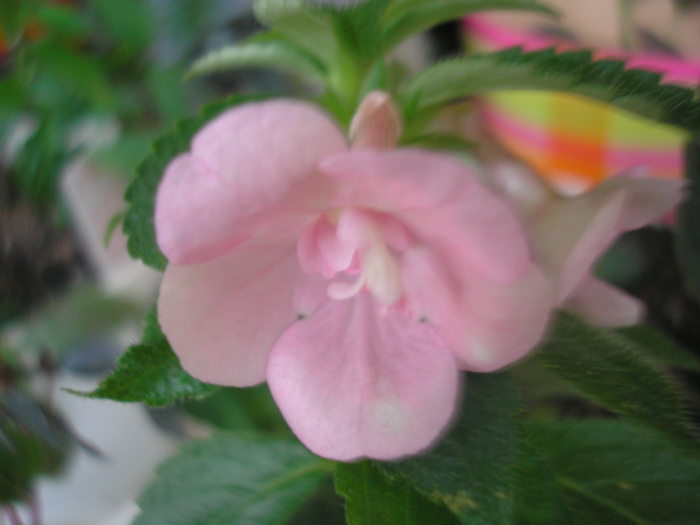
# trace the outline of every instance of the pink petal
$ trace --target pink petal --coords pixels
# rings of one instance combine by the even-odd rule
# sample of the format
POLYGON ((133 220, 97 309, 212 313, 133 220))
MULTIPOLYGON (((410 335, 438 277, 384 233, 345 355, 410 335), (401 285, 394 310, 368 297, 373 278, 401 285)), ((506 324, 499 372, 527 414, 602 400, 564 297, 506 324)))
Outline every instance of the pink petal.
POLYGON ((517 281, 509 284, 494 283, 484 279, 475 279, 466 284, 466 290, 460 306, 446 322, 446 334, 459 345, 455 347, 456 354, 463 369, 481 372, 490 372, 511 364, 519 360, 529 353, 541 340, 546 330, 553 304, 553 294, 550 284, 538 268, 531 265, 530 271, 517 281), (460 319, 459 311, 463 313, 464 318, 460 319))
POLYGON ((616 327, 632 325, 641 322, 644 314, 644 305, 637 299, 597 278, 588 277, 562 305, 566 309, 578 314, 591 323, 600 326, 616 327))
POLYGON ((279 335, 301 315, 312 314, 325 290, 322 286, 314 287, 298 266, 294 244, 279 244, 250 241, 232 250, 229 254, 203 264, 181 266, 171 265, 165 270, 158 303, 158 315, 163 330, 186 371, 200 380, 211 383, 236 386, 251 386, 264 380, 268 353, 279 335))
POLYGON ((624 210, 626 196, 624 189, 608 193, 588 194, 577 198, 554 200, 539 213, 533 225, 532 232, 535 251, 546 269, 557 283, 557 305, 565 300, 590 272, 593 264, 619 233, 617 227, 624 210))
POLYGON ((351 122, 350 135, 353 149, 364 148, 383 150, 394 149, 401 135, 401 123, 399 115, 388 93, 380 91, 373 91, 365 96, 351 122))
POLYGON ((558 303, 562 302, 574 292, 591 269, 594 263, 620 233, 641 227, 660 217, 682 199, 683 181, 646 177, 632 174, 611 178, 588 193, 575 198, 553 200, 543 208, 535 218, 532 232, 536 252, 547 268, 559 283, 558 303))
POLYGON ((525 275, 510 283, 501 283, 487 280, 481 276, 461 271, 456 267, 451 267, 447 259, 438 257, 436 253, 424 250, 411 250, 403 256, 403 274, 407 297, 408 308, 414 316, 436 326, 458 359, 462 368, 472 371, 489 372, 511 364, 526 355, 541 339, 546 329, 552 307, 552 288, 543 275, 534 265, 530 265, 525 275))
POLYGON ((514 205, 517 209, 527 216, 535 212, 538 208, 552 199, 556 198, 554 191, 548 186, 542 178, 525 166, 514 162, 500 160, 488 166, 490 180, 500 193, 504 194, 514 205))
POLYGON ((302 205, 298 202, 323 189, 318 185, 323 181, 312 179, 317 163, 324 158, 347 149, 342 133, 327 116, 310 104, 287 99, 241 105, 225 112, 201 129, 193 139, 190 152, 179 156, 169 164, 159 187, 156 200, 155 223, 159 246, 170 261, 179 264, 203 262, 222 254, 236 244, 248 238, 272 215, 296 210, 302 205))
POLYGON ((455 251, 455 257, 460 257, 465 268, 482 274, 491 279, 506 280, 515 278, 525 271, 529 262, 529 250, 522 227, 509 206, 481 183, 470 169, 448 155, 420 150, 406 149, 386 152, 354 151, 334 156, 321 163, 321 171, 339 183, 342 189, 337 198, 337 205, 359 206, 389 213, 398 219, 421 240, 441 244, 447 249, 455 251))
POLYGON ((467 169, 448 155, 414 149, 403 149, 383 152, 367 150, 354 150, 329 157, 320 163, 320 171, 339 183, 341 193, 336 197, 338 205, 360 205, 380 211, 393 211, 433 206, 447 201, 466 183, 470 182, 471 174, 467 169))
POLYGON ((618 223, 618 228, 620 232, 639 228, 659 219, 682 200, 686 183, 682 180, 664 179, 657 177, 632 173, 625 175, 619 175, 606 180, 593 191, 597 194, 609 194, 619 190, 624 190, 626 194, 624 211, 618 223))
POLYGON ((268 381, 276 401, 295 434, 316 454, 333 459, 344 461, 367 457, 387 460, 419 452, 431 444, 449 422, 455 408, 459 379, 454 359, 431 327, 416 322, 393 309, 380 312, 369 294, 363 293, 350 301, 330 301, 310 318, 297 323, 284 333, 269 356, 268 381))

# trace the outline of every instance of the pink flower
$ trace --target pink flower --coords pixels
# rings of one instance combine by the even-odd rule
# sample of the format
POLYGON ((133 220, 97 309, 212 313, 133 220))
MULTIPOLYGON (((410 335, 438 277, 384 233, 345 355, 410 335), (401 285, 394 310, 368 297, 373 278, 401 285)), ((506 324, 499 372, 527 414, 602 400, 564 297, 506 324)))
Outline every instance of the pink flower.
POLYGON ((556 304, 581 316, 593 324, 610 327, 631 325, 640 322, 644 313, 644 306, 637 299, 591 275, 592 266, 621 233, 640 228, 661 217, 679 203, 683 195, 683 181, 652 177, 640 170, 629 172, 608 179, 587 193, 569 198, 559 196, 541 181, 537 176, 520 166, 501 164, 493 170, 495 180, 520 208, 529 231, 534 252, 556 289, 556 304))
POLYGON ((448 155, 416 149, 392 149, 400 133, 400 123, 387 95, 375 92, 365 99, 351 127, 352 150, 335 124, 313 105, 289 99, 239 105, 214 119, 193 138, 190 151, 172 160, 158 189, 155 220, 159 245, 170 261, 162 282, 158 308, 161 325, 186 371, 206 382, 244 387, 267 380, 273 395, 294 433, 316 454, 343 461, 366 456, 385 460, 415 453, 430 445, 451 420, 459 389, 459 369, 487 372, 506 366, 525 355, 541 338, 551 309, 550 285, 531 260, 524 232, 508 206, 478 181, 470 169, 448 155))

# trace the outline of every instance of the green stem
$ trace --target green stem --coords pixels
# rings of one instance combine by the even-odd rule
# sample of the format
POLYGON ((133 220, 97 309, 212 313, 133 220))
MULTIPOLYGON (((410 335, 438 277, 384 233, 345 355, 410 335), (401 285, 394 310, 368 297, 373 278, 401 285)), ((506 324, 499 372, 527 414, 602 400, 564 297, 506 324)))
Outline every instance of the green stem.
POLYGON ((620 22, 620 35, 623 48, 628 51, 634 51, 636 47, 636 39, 635 30, 633 22, 633 11, 636 0, 618 0, 618 6, 620 22))

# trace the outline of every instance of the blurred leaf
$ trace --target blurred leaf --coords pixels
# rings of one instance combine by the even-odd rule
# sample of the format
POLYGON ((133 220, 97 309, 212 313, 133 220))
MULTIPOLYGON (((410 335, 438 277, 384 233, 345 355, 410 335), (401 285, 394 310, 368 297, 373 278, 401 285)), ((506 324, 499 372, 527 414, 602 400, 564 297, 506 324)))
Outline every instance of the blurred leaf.
POLYGON ((128 238, 128 249, 131 256, 158 270, 163 270, 168 262, 157 246, 153 221, 156 190, 167 165, 178 154, 188 150, 192 137, 211 119, 226 109, 244 103, 263 100, 270 96, 260 95, 234 95, 228 99, 206 106, 198 116, 182 120, 170 131, 163 135, 153 143, 151 152, 138 167, 136 177, 127 189, 126 196, 128 207, 124 222, 123 229, 128 238))
POLYGON ((195 62, 187 75, 194 77, 222 71, 249 68, 268 68, 277 69, 318 79, 323 79, 325 72, 323 65, 319 63, 311 56, 303 50, 277 40, 251 41, 229 46, 210 52, 195 62))
POLYGON ((125 58, 130 58, 145 53, 151 42, 154 22, 147 2, 136 0, 120 0, 116 2, 112 0, 89 0, 89 5, 96 13, 99 31, 104 32, 113 39, 118 54, 125 58))
POLYGON ((700 360, 693 354, 687 350, 679 346, 671 339, 659 331, 647 325, 637 325, 618 329, 617 333, 634 344, 638 349, 648 356, 667 366, 672 366, 700 372, 700 360))
POLYGON ((543 90, 567 92, 592 98, 659 122, 676 126, 694 133, 700 133, 700 105, 692 90, 677 86, 660 84, 661 76, 651 72, 631 69, 626 71, 624 62, 612 60, 593 61, 589 51, 581 51, 557 53, 551 49, 526 53, 517 47, 495 53, 462 57, 443 61, 417 75, 409 84, 403 95, 404 105, 417 98, 416 110, 405 116, 409 120, 434 111, 444 104, 472 95, 499 90, 543 90))
POLYGON ((303 504, 294 515, 285 525, 346 525, 344 506, 344 501, 342 497, 336 493, 332 479, 329 477, 320 486, 316 493, 303 504))
POLYGON ((55 118, 47 117, 40 121, 36 130, 23 145, 13 163, 13 175, 19 189, 24 197, 40 208, 46 209, 58 205, 58 178, 62 167, 68 156, 65 144, 65 129, 55 118))
POLYGON ((185 117, 188 109, 188 103, 183 78, 185 74, 184 67, 177 66, 166 69, 162 69, 154 67, 149 68, 147 74, 146 81, 157 106, 159 116, 168 122, 174 121, 185 117))
POLYGON ((510 521, 514 499, 513 488, 514 466, 518 450, 519 435, 515 418, 520 408, 519 395, 511 377, 506 373, 494 374, 468 374, 463 405, 451 430, 433 449, 420 456, 396 462, 378 464, 381 469, 402 476, 427 496, 443 503, 465 523, 472 525, 504 525, 510 521))
POLYGON ((692 525, 700 514, 700 500, 696 497, 700 490, 700 465, 686 460, 671 449, 660 447, 657 442, 638 433, 631 427, 619 421, 588 421, 575 422, 553 422, 528 426, 528 442, 539 450, 556 476, 558 491, 551 492, 552 497, 561 497, 570 508, 568 520, 553 522, 531 520, 522 523, 569 523, 573 525, 615 524, 637 524, 692 525))
POLYGON ((571 314, 559 312, 553 322, 548 336, 543 344, 535 351, 535 358, 549 371, 595 402, 614 412, 630 422, 655 432, 700 458, 700 443, 687 424, 679 393, 669 379, 646 359, 632 341, 624 338, 613 331, 591 326, 571 314))
POLYGON ((36 14, 36 21, 46 28, 52 37, 72 38, 73 39, 87 36, 91 27, 84 18, 81 10, 68 6, 54 5, 43 6, 36 14))
POLYGON ((476 146, 474 142, 459 136, 439 133, 429 133, 413 137, 403 143, 403 145, 407 146, 455 152, 456 153, 473 151, 476 146))
POLYGON ((157 480, 140 496, 139 503, 142 513, 134 520, 134 525, 199 525, 203 524, 240 525, 280 525, 290 518, 305 499, 311 496, 329 472, 332 464, 314 456, 296 442, 255 437, 248 438, 235 434, 219 434, 211 439, 187 444, 179 454, 169 460, 158 469, 157 480))
POLYGON ((90 159, 111 171, 115 171, 131 180, 139 163, 150 153, 150 147, 155 135, 151 132, 139 132, 134 130, 120 134, 116 141, 102 148, 90 153, 90 159))
POLYGON ((100 61, 86 54, 57 45, 53 42, 46 40, 31 45, 30 58, 35 69, 33 76, 27 80, 32 83, 34 92, 34 99, 44 106, 47 111, 56 112, 63 110, 61 106, 68 97, 78 97, 81 101, 98 109, 110 109, 114 102, 111 88, 106 72, 100 61))
POLYGON ((336 41, 329 11, 304 0, 254 0, 253 9, 257 19, 264 25, 302 49, 325 65, 332 64, 337 54, 336 41))
POLYGON ((1 31, 8 40, 12 41, 19 37, 29 18, 37 12, 43 4, 44 0, 0 0, 0 27, 1 31))
POLYGON ((38 475, 56 474, 63 466, 73 443, 69 430, 58 416, 22 392, 15 390, 7 390, 0 397, 0 504, 15 501, 25 500, 30 494, 32 485, 38 475))
POLYGON ((268 434, 272 433, 287 436, 291 433, 273 399, 266 384, 248 388, 221 388, 205 399, 186 402, 183 408, 191 415, 212 425, 220 430, 253 431, 263 432, 268 434))
MULTIPOLYGON (((520 525, 571 524, 571 519, 564 498, 560 492, 556 476, 547 458, 539 448, 528 440, 523 440, 515 470, 515 497, 513 523, 520 525)), ((591 462, 597 459, 588 457, 591 462)))
POLYGON ((105 230, 103 238, 103 244, 105 247, 109 246, 114 234, 117 230, 117 229, 123 222, 125 214, 125 211, 121 211, 114 214, 109 221, 105 230))
POLYGON ((142 308, 125 300, 105 296, 100 290, 88 285, 75 287, 68 293, 51 302, 44 308, 27 319, 18 327, 21 345, 36 350, 43 350, 47 348, 59 355, 67 353, 89 338, 110 333, 129 319, 135 319, 142 314, 142 308))
POLYGON ((337 463, 335 471, 336 490, 346 499, 346 518, 348 525, 366 525, 370 524, 393 525, 418 525, 433 524, 447 525, 460 523, 456 517, 452 515, 444 505, 433 501, 418 492, 407 481, 397 478, 391 479, 369 460, 350 464, 337 463))
POLYGON ((689 291, 697 301, 700 301, 700 143, 691 139, 685 147, 685 176, 688 183, 688 196, 681 204, 679 208, 676 241, 675 248, 679 264, 686 285, 689 291))
POLYGON ((155 311, 148 316, 141 344, 131 346, 120 358, 114 370, 91 393, 71 392, 86 397, 107 399, 126 402, 142 402, 152 406, 163 406, 184 398, 202 398, 215 392, 219 387, 203 383, 189 376, 182 368, 177 358, 159 327, 155 311))
POLYGON ((15 76, 4 75, 0 80, 0 116, 14 115, 25 109, 25 105, 29 99, 28 95, 22 84, 18 80, 15 76))
POLYGON ((331 13, 336 29, 336 33, 344 43, 344 48, 355 56, 367 66, 380 56, 383 48, 384 35, 381 21, 383 13, 392 2, 392 0, 368 0, 361 3, 352 4, 346 7, 332 8, 327 8, 327 12, 331 13))
POLYGON ((446 21, 454 20, 479 11, 490 10, 519 10, 553 14, 553 10, 545 5, 534 0, 433 0, 429 1, 421 0, 395 0, 385 14, 387 25, 384 38, 385 51, 391 49, 410 36, 421 32, 446 21))

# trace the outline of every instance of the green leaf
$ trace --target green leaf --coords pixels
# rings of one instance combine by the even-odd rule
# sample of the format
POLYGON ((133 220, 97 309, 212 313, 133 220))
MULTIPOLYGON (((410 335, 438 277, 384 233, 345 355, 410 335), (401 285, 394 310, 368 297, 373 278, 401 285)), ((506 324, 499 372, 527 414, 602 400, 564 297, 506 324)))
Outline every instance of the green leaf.
POLYGON ((89 32, 90 28, 81 11, 72 7, 66 6, 47 5, 41 8, 37 13, 35 19, 49 30, 50 36, 58 36, 68 38, 76 38, 85 37, 89 32))
POLYGON ((391 3, 391 0, 368 0, 361 3, 353 4, 346 7, 330 8, 326 10, 331 13, 336 24, 336 30, 339 35, 345 50, 352 54, 363 63, 367 65, 371 63, 381 55, 383 47, 384 38, 383 33, 384 29, 381 20, 383 13, 391 3))
POLYGON ((497 90, 543 90, 568 92, 592 98, 659 122, 676 126, 694 133, 700 133, 700 104, 691 90, 677 86, 660 84, 661 75, 639 70, 626 70, 624 62, 611 60, 592 61, 591 52, 583 51, 557 53, 550 49, 525 54, 519 47, 490 54, 476 55, 443 61, 417 75, 408 85, 403 95, 404 104, 419 98, 415 108, 406 120, 423 117, 445 104, 464 97, 497 90))
POLYGON ((280 40, 254 40, 235 45, 227 46, 209 53, 195 62, 188 73, 189 77, 201 76, 220 71, 248 68, 272 68, 317 79, 323 79, 325 74, 325 68, 312 56, 308 54, 304 50, 280 40))
POLYGON ((348 464, 338 463, 335 470, 336 491, 346 499, 346 518, 348 525, 366 525, 371 524, 394 525, 423 525, 433 523, 443 525, 457 524, 459 522, 444 505, 434 502, 418 492, 406 481, 397 477, 393 479, 389 477, 370 461, 363 461, 358 463, 348 464))
POLYGON ((125 197, 128 204, 128 208, 124 219, 123 230, 128 237, 127 247, 131 256, 158 270, 163 270, 168 262, 157 246, 153 221, 154 215, 155 195, 161 178, 168 163, 177 155, 188 150, 192 139, 196 132, 215 116, 224 110, 243 103, 263 100, 270 97, 263 95, 234 95, 228 99, 206 106, 198 116, 182 120, 169 132, 162 136, 154 142, 149 156, 145 158, 138 168, 136 177, 127 190, 125 197))
POLYGON ((56 414, 21 391, 7 388, 0 397, 0 504, 16 501, 25 500, 31 493, 32 484, 37 476, 57 473, 64 465, 73 444, 73 437, 65 424, 56 414))
POLYGON ((571 314, 559 311, 553 323, 548 337, 535 353, 535 357, 546 369, 595 402, 612 411, 629 421, 668 439, 684 449, 696 455, 700 455, 700 443, 687 425, 680 396, 674 384, 646 358, 631 341, 610 330, 590 326, 571 314))
POLYGON ((577 422, 556 422, 532 425, 527 428, 528 443, 542 454, 555 476, 559 491, 552 489, 551 496, 564 498, 570 510, 568 519, 556 522, 534 521, 529 523, 570 523, 574 525, 606 524, 643 525, 659 524, 670 525, 692 525, 700 514, 700 499, 696 498, 700 490, 700 464, 688 461, 673 450, 661 447, 657 443, 620 421, 588 421, 577 422))
POLYGON ((200 399, 215 392, 219 387, 203 383, 189 376, 181 367, 179 362, 158 325, 156 314, 152 312, 148 317, 142 343, 130 347, 120 358, 114 370, 90 393, 73 392, 86 397, 107 399, 126 402, 143 402, 151 406, 162 406, 184 398, 200 399))
POLYGON ((69 156, 64 144, 65 138, 65 127, 51 116, 43 119, 37 129, 23 145, 14 161, 14 179, 24 198, 28 199, 35 205, 45 210, 57 206, 58 202, 58 178, 62 166, 69 156))
POLYGON ((211 439, 187 444, 178 455, 169 460, 158 469, 157 479, 138 500, 142 513, 134 520, 134 525, 276 525, 283 524, 308 497, 312 495, 331 469, 331 463, 314 456, 299 444, 291 441, 265 439, 258 436, 249 438, 234 434, 219 434, 211 439))
POLYGON ((43 0, 0 0, 0 30, 4 33, 4 37, 12 43, 15 39, 19 37, 27 22, 42 6, 43 0))
POLYGON ((563 497, 560 492, 556 477, 545 455, 536 445, 524 440, 521 444, 519 456, 515 469, 515 494, 513 522, 519 525, 569 524, 571 520, 563 497))
POLYGON ((104 64, 84 53, 60 46, 50 40, 45 40, 31 45, 29 59, 35 62, 36 75, 26 81, 31 82, 34 89, 37 79, 48 85, 42 89, 48 93, 33 93, 34 97, 45 104, 47 110, 53 112, 64 108, 54 107, 70 96, 79 97, 81 101, 92 104, 99 109, 110 108, 113 101, 113 93, 104 64))
POLYGON ((664 365, 682 368, 700 372, 700 360, 687 350, 679 346, 667 336, 647 325, 637 325, 629 327, 617 329, 617 333, 631 342, 641 351, 646 355, 664 365))
POLYGON ((465 523, 472 525, 503 525, 510 522, 513 504, 513 469, 518 451, 518 431, 515 419, 520 407, 518 392, 510 376, 502 373, 484 375, 468 373, 465 396, 462 401, 462 408, 453 427, 434 449, 421 456, 393 463, 384 463, 379 466, 388 472, 401 475, 427 496, 443 503, 465 523))
POLYGON ((147 3, 137 0, 121 0, 117 2, 110 0, 89 0, 89 4, 97 16, 100 31, 110 37, 113 41, 118 53, 126 59, 146 52, 150 44, 154 27, 154 21, 147 3))
POLYGON ((211 395, 201 400, 188 401, 182 405, 189 415, 204 421, 220 430, 227 430, 247 432, 263 432, 267 434, 287 437, 292 434, 283 418, 266 384, 262 384, 251 388, 221 388, 211 395))
POLYGON ((475 150, 476 144, 467 139, 456 135, 437 133, 428 133, 413 137, 403 142, 403 145, 408 146, 447 151, 458 153, 469 152, 475 150))
POLYGON ((337 52, 334 30, 329 11, 303 0, 255 0, 253 7, 256 18, 263 24, 308 53, 325 65, 332 64, 337 52))
POLYGON ((110 337, 127 323, 140 319, 143 315, 143 306, 113 295, 106 295, 93 284, 73 285, 69 291, 63 294, 26 318, 17 327, 17 342, 22 350, 29 349, 35 351, 49 349, 58 360, 99 333, 103 337, 110 337))
POLYGON ((384 37, 384 50, 388 51, 410 36, 428 29, 443 22, 454 20, 475 12, 486 10, 515 10, 532 11, 541 13, 554 14, 553 10, 535 0, 434 0, 430 1, 420 0, 395 0, 385 14, 386 26, 384 37))
POLYGON ((677 234, 675 238, 675 249, 686 286, 695 299, 700 301, 700 143, 696 141, 690 141, 685 147, 685 176, 688 183, 688 196, 680 206, 678 214, 677 234))

